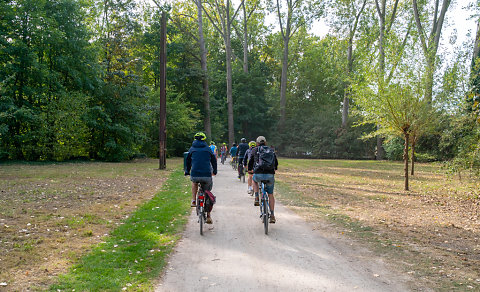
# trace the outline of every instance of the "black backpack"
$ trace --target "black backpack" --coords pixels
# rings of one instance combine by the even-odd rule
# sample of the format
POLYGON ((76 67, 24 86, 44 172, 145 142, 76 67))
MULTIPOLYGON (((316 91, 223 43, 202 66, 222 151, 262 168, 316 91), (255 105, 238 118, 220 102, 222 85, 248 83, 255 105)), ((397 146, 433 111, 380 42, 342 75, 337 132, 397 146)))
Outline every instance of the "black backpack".
POLYGON ((259 146, 257 152, 258 150, 258 163, 256 168, 257 170, 266 171, 270 171, 274 170, 275 166, 275 155, 274 150, 267 146, 259 146))

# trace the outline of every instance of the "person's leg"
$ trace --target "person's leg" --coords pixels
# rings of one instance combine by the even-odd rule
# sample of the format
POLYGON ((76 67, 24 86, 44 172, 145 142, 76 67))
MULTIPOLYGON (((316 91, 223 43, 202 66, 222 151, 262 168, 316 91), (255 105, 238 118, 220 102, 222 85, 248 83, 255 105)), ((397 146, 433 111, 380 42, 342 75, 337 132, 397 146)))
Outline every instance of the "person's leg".
POLYGON ((253 189, 255 196, 254 202, 254 206, 259 206, 259 186, 256 177, 258 175, 254 174, 253 175, 253 189))
POLYGON ((192 181, 192 201, 191 206, 196 206, 196 196, 198 189, 198 183, 192 181))

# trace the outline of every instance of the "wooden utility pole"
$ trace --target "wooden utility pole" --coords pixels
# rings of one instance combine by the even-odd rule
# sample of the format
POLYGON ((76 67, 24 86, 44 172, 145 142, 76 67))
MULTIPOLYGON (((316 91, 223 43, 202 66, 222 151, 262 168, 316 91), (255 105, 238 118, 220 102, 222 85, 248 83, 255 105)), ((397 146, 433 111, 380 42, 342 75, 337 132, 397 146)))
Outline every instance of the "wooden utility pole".
POLYGON ((165 12, 162 12, 161 27, 160 55, 160 101, 159 134, 159 169, 166 169, 166 16, 165 12))

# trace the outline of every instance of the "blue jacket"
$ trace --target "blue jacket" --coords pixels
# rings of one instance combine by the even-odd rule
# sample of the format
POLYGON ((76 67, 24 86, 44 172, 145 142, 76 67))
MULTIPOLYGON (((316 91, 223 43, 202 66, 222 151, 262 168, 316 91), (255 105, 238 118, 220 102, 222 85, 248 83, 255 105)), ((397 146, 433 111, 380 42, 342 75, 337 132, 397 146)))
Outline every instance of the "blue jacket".
POLYGON ((240 143, 238 146, 237 154, 239 157, 239 159, 243 159, 246 151, 250 148, 249 147, 247 143, 240 143))
POLYGON ((190 174, 193 177, 211 177, 213 171, 213 174, 217 174, 217 161, 215 157, 206 142, 198 140, 195 140, 192 144, 186 159, 186 175, 190 174))

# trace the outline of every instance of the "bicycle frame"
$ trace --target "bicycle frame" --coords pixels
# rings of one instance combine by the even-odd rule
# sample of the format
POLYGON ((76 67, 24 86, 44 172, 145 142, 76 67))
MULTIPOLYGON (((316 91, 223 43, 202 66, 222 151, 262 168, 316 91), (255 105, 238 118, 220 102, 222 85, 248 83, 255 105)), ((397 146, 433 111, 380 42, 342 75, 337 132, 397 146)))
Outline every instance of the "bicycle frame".
POLYGON ((269 199, 268 195, 265 189, 265 182, 263 181, 260 183, 261 187, 261 192, 262 194, 260 206, 260 216, 264 225, 265 234, 268 234, 268 227, 270 214, 269 199))
POLYGON ((199 183, 199 187, 197 193, 197 199, 196 210, 198 218, 198 222, 200 225, 200 234, 203 235, 203 226, 206 220, 206 215, 204 203, 205 201, 205 195, 201 183, 199 183))

